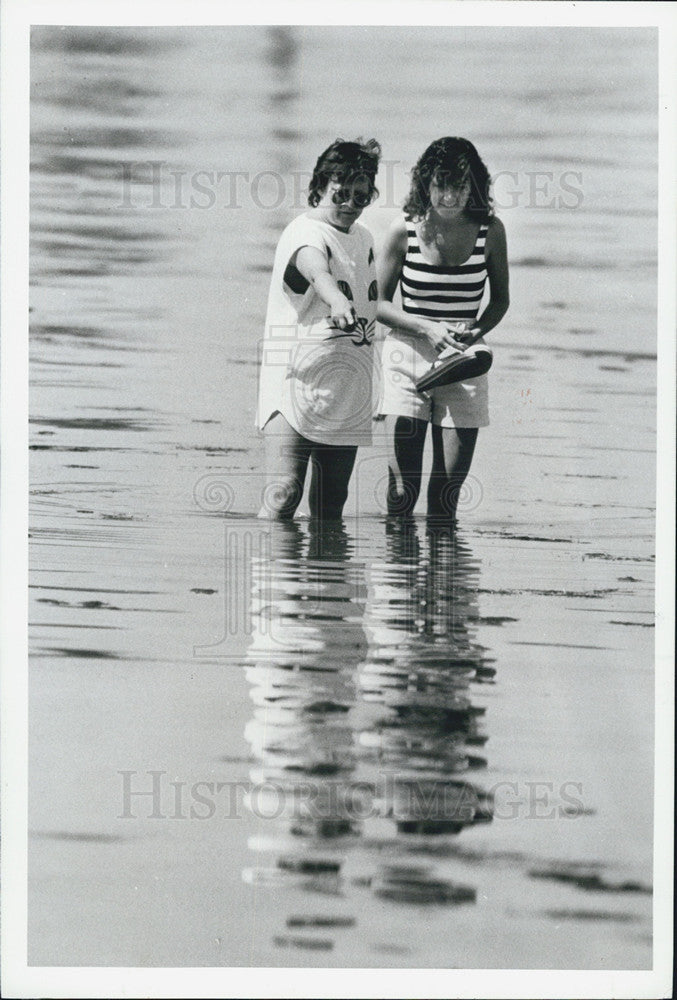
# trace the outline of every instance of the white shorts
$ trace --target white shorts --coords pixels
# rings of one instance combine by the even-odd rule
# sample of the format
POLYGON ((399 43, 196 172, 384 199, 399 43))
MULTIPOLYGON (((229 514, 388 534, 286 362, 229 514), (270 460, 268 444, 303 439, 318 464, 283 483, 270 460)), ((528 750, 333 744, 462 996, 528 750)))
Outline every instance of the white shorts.
POLYGON ((428 342, 417 338, 392 333, 384 340, 382 351, 382 388, 379 413, 383 415, 398 415, 418 418, 443 427, 480 428, 489 425, 488 395, 488 378, 486 374, 465 381, 438 387, 425 394, 418 393, 414 384, 430 367, 437 357, 437 350, 428 342))

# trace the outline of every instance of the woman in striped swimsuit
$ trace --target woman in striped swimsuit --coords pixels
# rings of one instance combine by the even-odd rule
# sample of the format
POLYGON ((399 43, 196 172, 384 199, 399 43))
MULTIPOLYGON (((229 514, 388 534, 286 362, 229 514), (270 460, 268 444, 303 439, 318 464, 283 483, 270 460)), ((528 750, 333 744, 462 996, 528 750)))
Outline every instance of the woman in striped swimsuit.
POLYGON ((440 351, 452 345, 463 351, 464 341, 493 329, 506 313, 509 303, 506 240, 503 224, 493 215, 488 171, 472 143, 465 139, 446 137, 431 143, 415 166, 403 216, 395 220, 388 233, 379 263, 379 320, 391 328, 383 347, 383 396, 380 411, 385 417, 389 449, 388 514, 411 514, 420 493, 423 452, 428 423, 432 423, 433 462, 428 490, 428 514, 454 520, 459 492, 471 465, 479 427, 489 425, 487 375, 434 389, 424 396, 416 391, 415 382, 430 367, 440 351), (489 281, 489 302, 478 319, 487 277, 489 281), (401 309, 392 302, 399 283, 401 294, 401 309))

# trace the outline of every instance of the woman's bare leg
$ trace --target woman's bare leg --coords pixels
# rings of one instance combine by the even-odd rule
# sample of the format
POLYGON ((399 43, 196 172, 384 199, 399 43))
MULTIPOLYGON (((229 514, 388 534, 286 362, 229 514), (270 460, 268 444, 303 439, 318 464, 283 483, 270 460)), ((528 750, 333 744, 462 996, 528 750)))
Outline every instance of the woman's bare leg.
POLYGON ((389 479, 387 505, 388 515, 406 516, 412 514, 420 493, 423 454, 428 422, 422 419, 389 414, 384 418, 388 443, 388 457, 389 479))
POLYGON ((353 469, 357 450, 357 446, 335 446, 314 444, 311 454, 311 465, 312 471, 309 495, 309 503, 311 516, 326 520, 340 519, 347 496, 350 477, 353 469))
POLYGON ((313 443, 298 433, 278 411, 265 425, 264 430, 266 465, 266 484, 258 517, 279 520, 288 520, 292 518, 302 498, 308 463, 313 443))
POLYGON ((433 451, 433 463, 428 488, 428 515, 454 521, 461 487, 468 474, 472 461, 478 434, 478 428, 444 428, 434 425, 432 429, 433 451))

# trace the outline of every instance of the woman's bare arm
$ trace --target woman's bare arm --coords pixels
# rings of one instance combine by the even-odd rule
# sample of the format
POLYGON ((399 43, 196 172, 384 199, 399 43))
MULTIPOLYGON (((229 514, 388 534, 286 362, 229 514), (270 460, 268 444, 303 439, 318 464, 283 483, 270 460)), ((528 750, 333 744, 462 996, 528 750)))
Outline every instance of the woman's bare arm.
POLYGON ((329 307, 332 324, 341 329, 351 329, 355 326, 356 314, 353 305, 349 299, 341 292, 334 276, 330 273, 327 259, 318 248, 311 246, 304 246, 298 250, 293 261, 297 269, 312 286, 317 294, 329 307))
POLYGON ((476 337, 484 335, 496 326, 506 314, 510 304, 509 291, 509 274, 506 237, 504 225, 498 218, 493 218, 489 224, 486 247, 486 263, 489 281, 490 297, 487 306, 479 318, 473 325, 466 336, 476 337))

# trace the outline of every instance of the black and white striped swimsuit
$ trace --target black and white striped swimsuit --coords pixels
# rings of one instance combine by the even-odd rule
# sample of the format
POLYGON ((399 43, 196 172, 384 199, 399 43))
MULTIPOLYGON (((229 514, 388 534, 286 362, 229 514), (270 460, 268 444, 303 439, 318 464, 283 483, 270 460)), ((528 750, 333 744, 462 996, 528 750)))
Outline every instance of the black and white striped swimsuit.
POLYGON ((429 264, 422 260, 421 250, 415 228, 411 222, 407 222, 407 249, 400 280, 402 307, 405 312, 435 320, 475 320, 480 307, 487 277, 485 254, 487 224, 481 225, 472 253, 464 263, 454 266, 429 264))
MULTIPOLYGON (((431 421, 443 427, 483 427, 489 424, 488 397, 488 376, 484 375, 462 382, 438 387, 425 397, 416 391, 416 380, 426 372, 439 353, 427 338, 392 328, 384 342, 382 352, 382 383, 379 409, 381 413, 408 416, 431 421)), ((428 264, 423 260, 418 239, 412 223, 407 221, 407 249, 400 278, 402 308, 406 313, 434 320, 463 320, 474 322, 479 312, 487 277, 485 250, 488 225, 481 225, 472 253, 464 263, 454 266, 428 264)))

